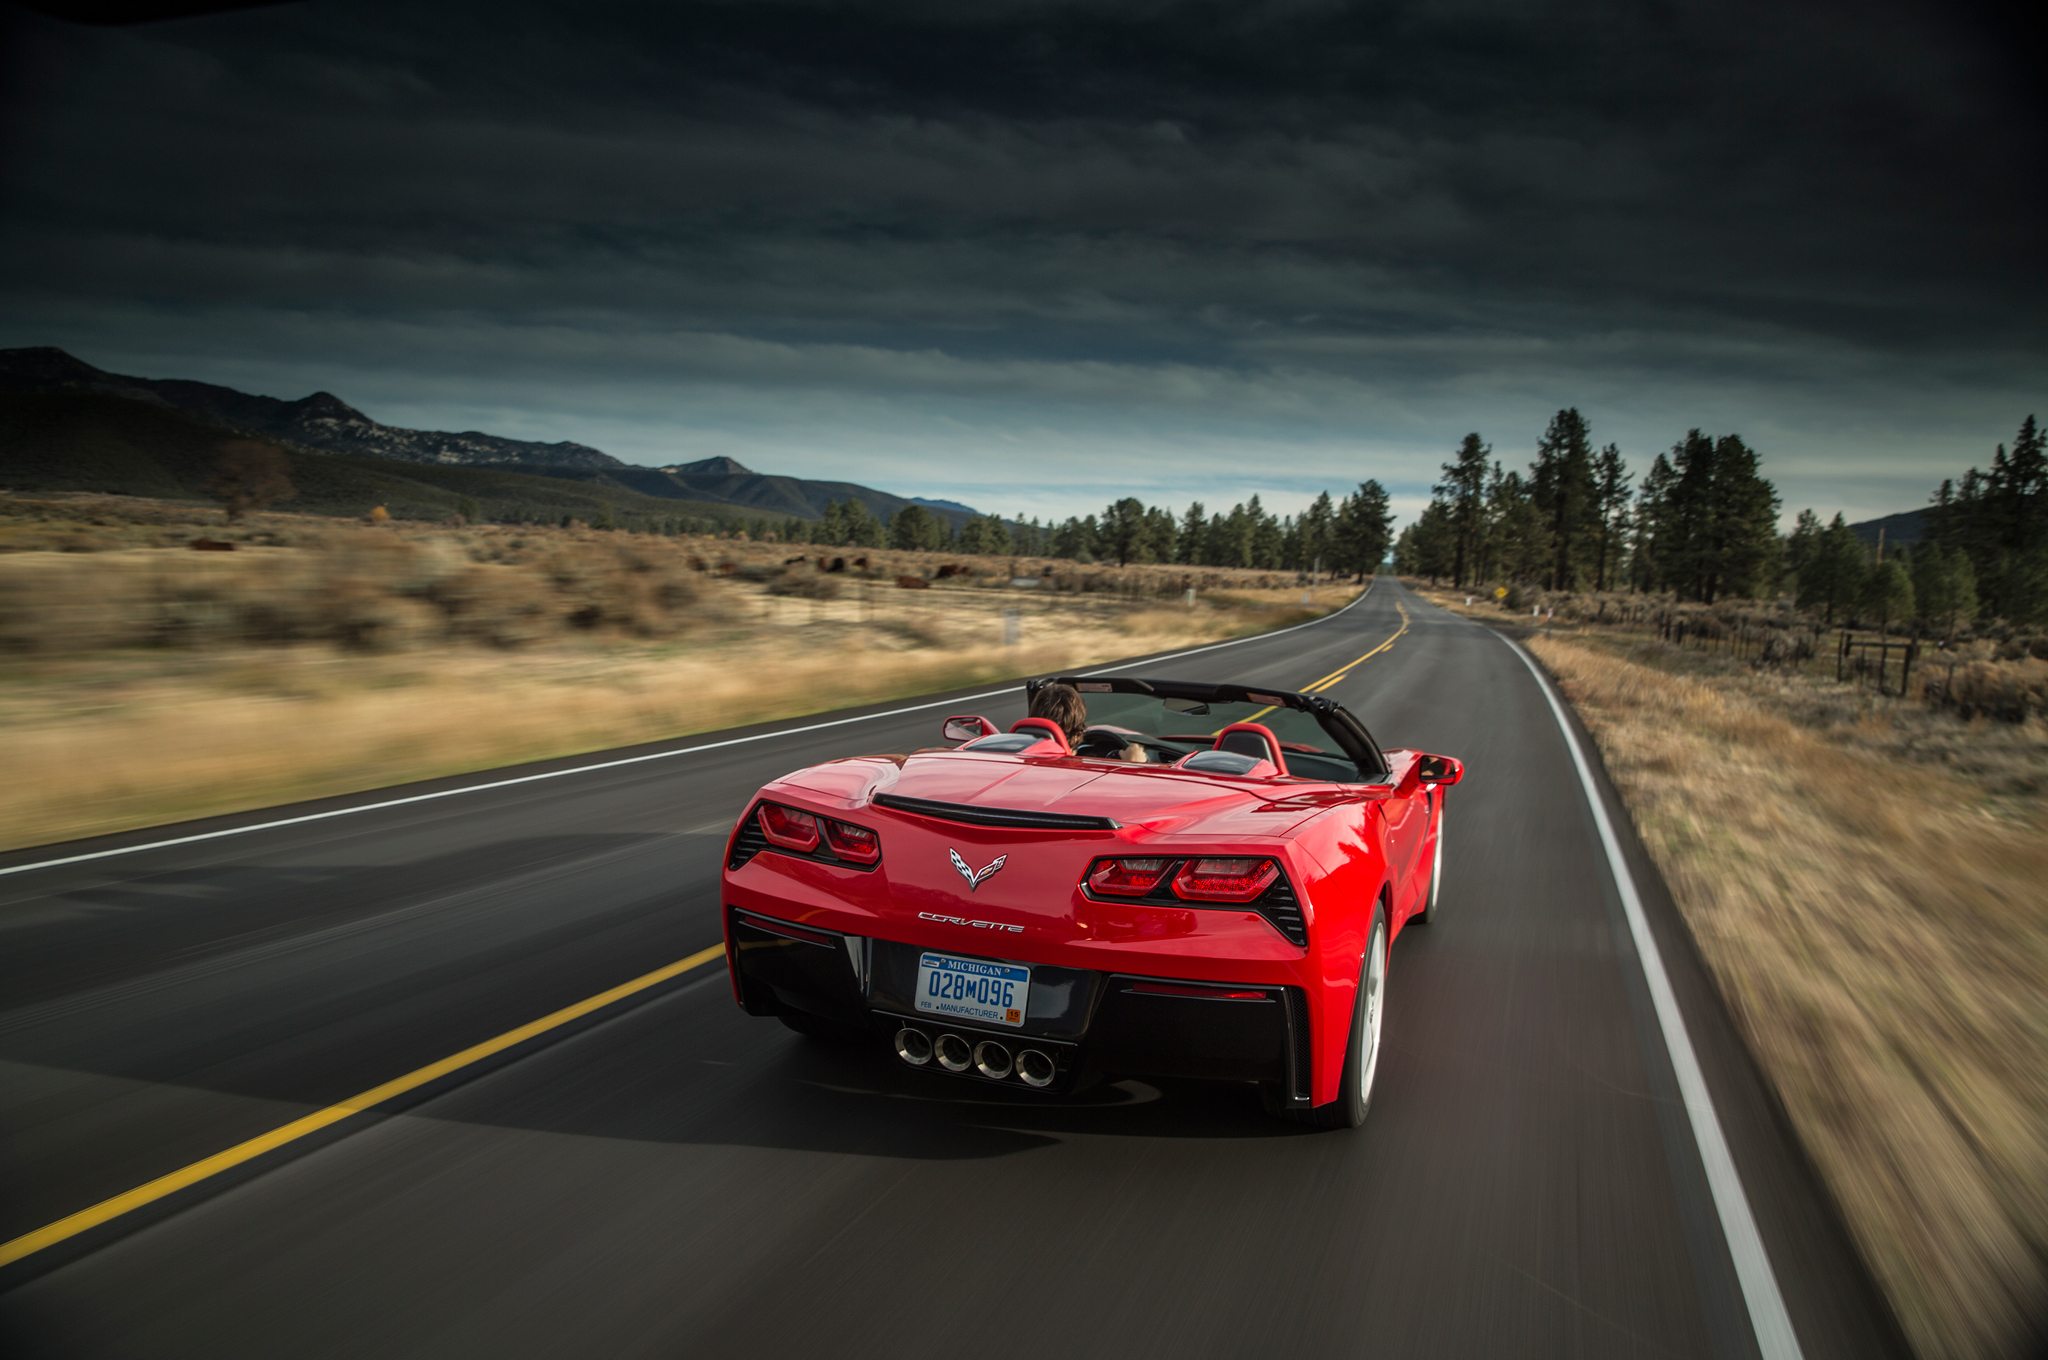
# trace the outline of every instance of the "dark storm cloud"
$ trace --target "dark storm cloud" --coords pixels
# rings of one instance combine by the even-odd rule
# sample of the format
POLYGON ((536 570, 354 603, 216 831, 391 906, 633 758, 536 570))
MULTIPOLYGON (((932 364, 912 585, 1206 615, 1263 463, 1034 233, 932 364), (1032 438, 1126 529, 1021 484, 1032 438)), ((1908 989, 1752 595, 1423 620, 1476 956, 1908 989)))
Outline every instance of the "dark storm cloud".
POLYGON ((1978 15, 1924 6, 1427 5, 741 4, 628 11, 388 8, 315 2, 109 33, 16 19, 0 186, 4 343, 67 343, 95 362, 297 391, 332 386, 386 418, 585 439, 645 461, 718 450, 792 471, 845 473, 1036 511, 1081 509, 1123 484, 1160 497, 1281 495, 1377 474, 1413 502, 1460 433, 1474 426, 1519 458, 1554 407, 1576 402, 1639 460, 1695 423, 1742 430, 1763 446, 1791 501, 1896 509, 2013 425, 2039 394, 2043 137, 2032 77, 1978 15))

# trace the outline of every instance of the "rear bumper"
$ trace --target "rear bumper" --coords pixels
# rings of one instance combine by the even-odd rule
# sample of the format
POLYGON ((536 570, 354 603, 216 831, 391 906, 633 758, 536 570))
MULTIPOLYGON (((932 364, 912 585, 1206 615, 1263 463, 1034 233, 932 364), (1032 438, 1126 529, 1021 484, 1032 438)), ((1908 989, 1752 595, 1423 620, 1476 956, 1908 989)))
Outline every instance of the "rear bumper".
POLYGON ((1058 1092, 1101 1077, 1160 1076, 1263 1083, 1289 1103, 1309 1104, 1311 1077, 1307 1000, 1298 987, 1257 982, 1238 984, 1160 975, 1098 971, 1034 964, 1025 1022, 1017 1027, 962 1023, 915 1009, 919 946, 816 928, 730 906, 726 908, 727 955, 738 1000, 750 1014, 771 1015, 794 1011, 873 1031, 884 1040, 906 1025, 935 1037, 946 1032, 1041 1050, 1053 1059, 1058 1074, 1047 1090, 1058 1092))

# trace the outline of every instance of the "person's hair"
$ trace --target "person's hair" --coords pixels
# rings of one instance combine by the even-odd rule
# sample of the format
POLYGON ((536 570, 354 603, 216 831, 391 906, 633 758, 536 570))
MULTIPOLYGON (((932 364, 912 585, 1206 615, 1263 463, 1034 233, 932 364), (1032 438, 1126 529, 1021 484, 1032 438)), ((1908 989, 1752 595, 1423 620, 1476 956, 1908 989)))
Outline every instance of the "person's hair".
POLYGON ((1084 700, 1074 687, 1060 683, 1050 683, 1039 688, 1032 698, 1030 716, 1047 719, 1061 727, 1070 745, 1078 747, 1087 726, 1087 716, 1084 700))

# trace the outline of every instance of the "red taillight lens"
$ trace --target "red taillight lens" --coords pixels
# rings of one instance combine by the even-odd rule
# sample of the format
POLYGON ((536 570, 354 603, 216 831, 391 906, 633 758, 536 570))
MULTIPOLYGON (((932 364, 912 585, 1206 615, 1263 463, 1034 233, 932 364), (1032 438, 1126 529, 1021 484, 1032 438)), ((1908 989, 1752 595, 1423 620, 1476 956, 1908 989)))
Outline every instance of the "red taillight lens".
POLYGON ((779 847, 803 853, 810 853, 816 850, 821 840, 819 820, 810 813, 765 802, 760 807, 760 823, 763 832, 769 842, 779 847))
POLYGON ((880 855, 879 839, 877 833, 870 829, 826 818, 824 822, 824 834, 826 842, 835 855, 850 862, 865 865, 876 863, 880 855))
POLYGON ((1271 860, 1250 858, 1202 858, 1188 861, 1175 877, 1173 884, 1176 895, 1184 900, 1236 903, 1248 903, 1260 897, 1278 877, 1277 867, 1271 860))
POLYGON ((1119 858, 1100 861, 1088 875, 1087 884, 1092 891, 1102 895, 1140 897, 1153 891, 1171 862, 1165 858, 1119 858))

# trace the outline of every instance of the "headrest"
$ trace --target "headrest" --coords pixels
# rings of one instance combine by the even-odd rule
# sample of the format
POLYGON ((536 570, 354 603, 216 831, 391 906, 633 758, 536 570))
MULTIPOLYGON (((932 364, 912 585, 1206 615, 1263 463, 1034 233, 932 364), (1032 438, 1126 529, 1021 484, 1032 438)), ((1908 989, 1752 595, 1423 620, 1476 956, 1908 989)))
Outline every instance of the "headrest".
POLYGON ((1213 749, 1249 755, 1270 761, 1281 775, 1287 774, 1287 765, 1280 743, 1274 733, 1265 725, 1251 722, 1232 723, 1222 729, 1217 738, 1213 749))
POLYGON ((1048 719, 1035 717, 1027 717, 1017 721, 1010 729, 1011 733, 1042 733, 1046 739, 1054 743, 1062 754, 1072 755, 1072 748, 1062 728, 1056 723, 1048 719))

